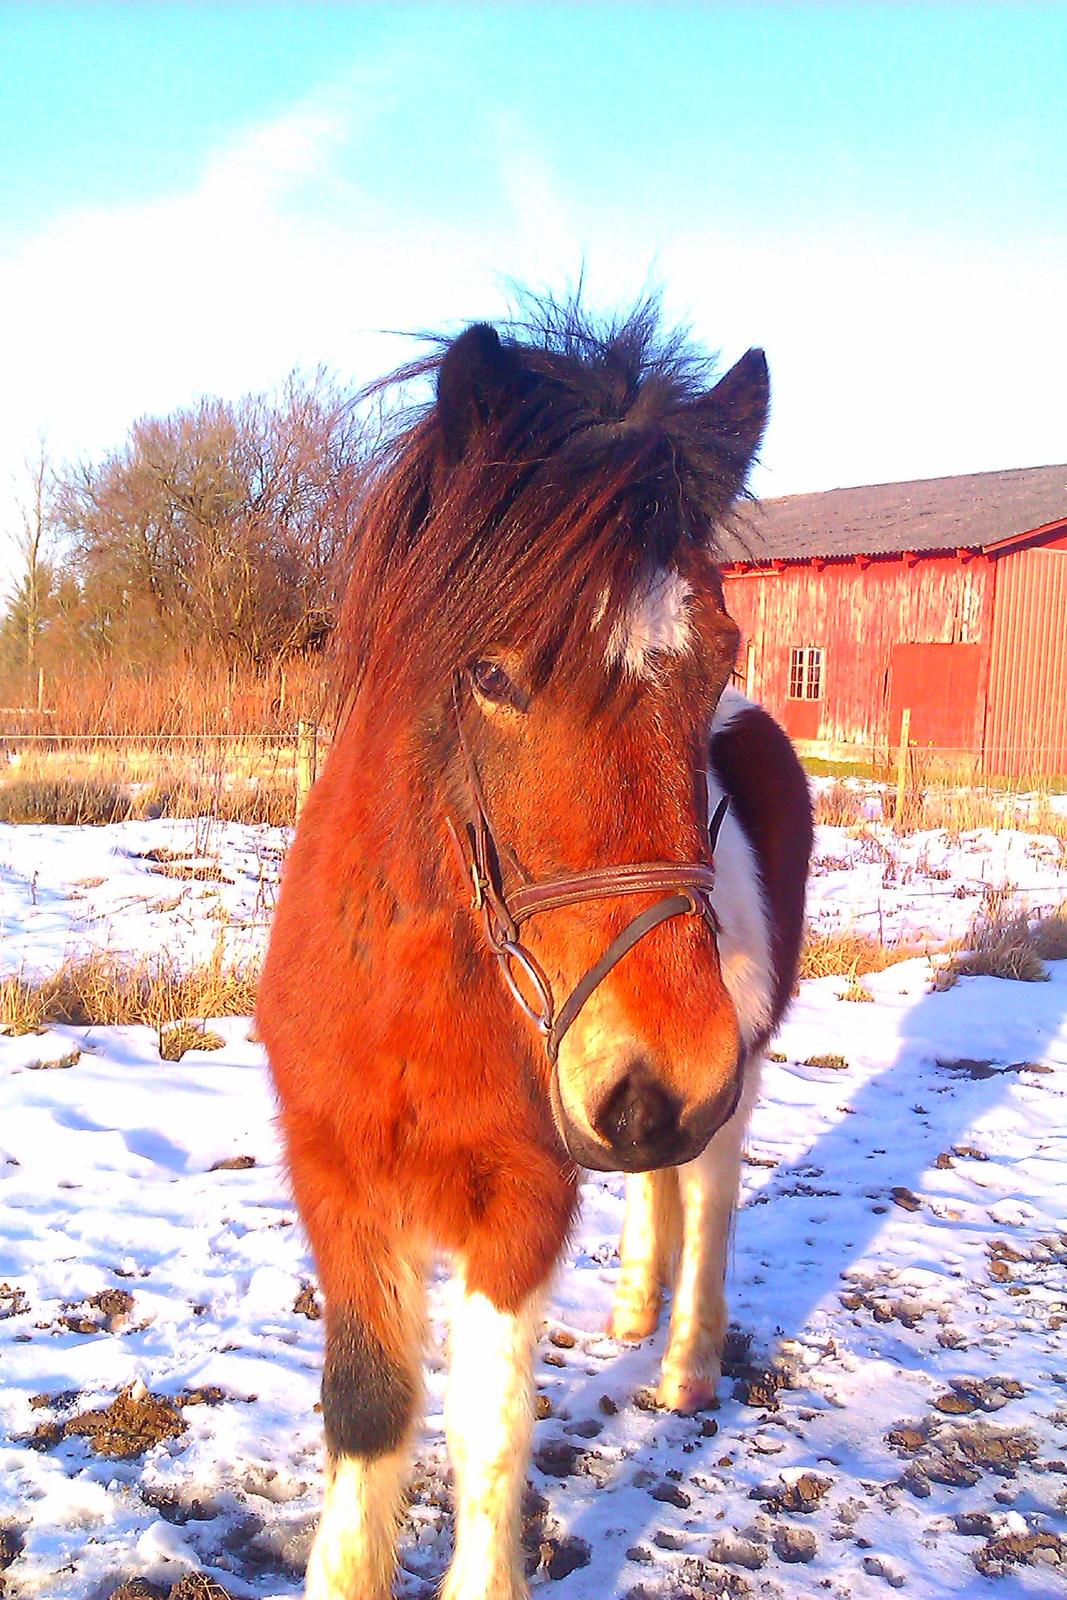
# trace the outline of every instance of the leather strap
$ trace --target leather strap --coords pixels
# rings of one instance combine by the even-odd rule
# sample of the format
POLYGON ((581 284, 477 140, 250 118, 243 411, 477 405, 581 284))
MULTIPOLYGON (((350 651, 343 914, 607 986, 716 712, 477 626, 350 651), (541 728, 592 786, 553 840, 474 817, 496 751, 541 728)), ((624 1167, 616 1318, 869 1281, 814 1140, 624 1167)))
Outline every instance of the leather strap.
POLYGON ((601 957, 585 974, 569 995, 551 1025, 546 1038, 546 1048, 550 1061, 555 1063, 561 1041, 596 988, 631 949, 655 927, 675 916, 694 912, 699 909, 688 895, 678 894, 660 900, 633 919, 615 938, 601 957))
MULTIPOLYGON (((709 897, 716 881, 713 862, 637 862, 587 869, 533 882, 508 852, 524 881, 507 893, 502 882, 502 852, 494 834, 478 769, 463 724, 458 676, 453 679, 452 694, 458 737, 473 815, 460 831, 451 818, 446 818, 451 841, 464 874, 471 878, 473 893, 472 908, 482 914, 488 943, 500 962, 503 975, 519 1006, 543 1034, 548 1057, 554 1065, 561 1041, 596 988, 632 948, 652 929, 676 915, 702 914, 716 933, 717 924, 709 897), (631 920, 580 980, 557 1013, 549 979, 529 949, 520 941, 520 925, 538 913, 613 897, 657 893, 664 897, 631 920), (524 970, 527 980, 537 992, 537 1009, 523 992, 512 971, 515 963, 524 970)), ((712 854, 729 801, 722 798, 707 826, 712 854)))
POLYGON ((697 863, 651 862, 585 870, 524 885, 509 893, 508 906, 515 921, 520 925, 535 913, 558 909, 573 904, 639 893, 657 893, 684 888, 708 892, 714 887, 715 875, 713 866, 697 863))

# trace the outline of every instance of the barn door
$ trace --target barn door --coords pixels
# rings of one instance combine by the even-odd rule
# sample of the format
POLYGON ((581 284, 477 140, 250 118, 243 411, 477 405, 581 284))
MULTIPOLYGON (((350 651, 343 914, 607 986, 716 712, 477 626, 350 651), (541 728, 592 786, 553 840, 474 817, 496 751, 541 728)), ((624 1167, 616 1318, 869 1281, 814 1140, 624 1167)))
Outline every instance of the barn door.
POLYGON ((957 643, 903 643, 893 646, 891 656, 889 722, 889 743, 898 744, 903 710, 910 707, 910 737, 915 746, 952 751, 966 751, 975 749, 977 711, 980 687, 980 645, 957 643))

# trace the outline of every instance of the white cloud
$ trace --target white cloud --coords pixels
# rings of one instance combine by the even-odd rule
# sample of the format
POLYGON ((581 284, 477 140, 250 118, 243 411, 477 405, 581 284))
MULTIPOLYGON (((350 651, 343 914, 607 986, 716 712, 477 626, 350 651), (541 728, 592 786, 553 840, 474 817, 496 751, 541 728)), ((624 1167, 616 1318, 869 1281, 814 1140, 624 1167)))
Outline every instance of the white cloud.
MULTIPOLYGON (((430 261, 420 237, 373 214, 371 201, 343 178, 337 159, 358 134, 358 121, 337 91, 241 135, 211 156, 195 189, 124 208, 82 209, 61 216, 0 261, 0 303, 6 312, 4 385, 0 389, 0 527, 11 530, 10 477, 42 431, 57 454, 94 452, 119 442, 135 416, 169 409, 205 392, 235 393, 272 385, 294 364, 325 361, 367 377, 403 359, 408 352, 374 330, 442 320, 479 297, 497 307, 501 298, 470 240, 438 234, 430 261), (326 193, 330 205, 305 203, 326 193)), ((0 546, 0 587, 6 552, 0 546)))
POLYGON ((773 418, 756 487, 766 494, 852 482, 1064 459, 1062 374, 1067 366, 1067 322, 1060 309, 1066 262, 1009 240, 1002 249, 937 246, 922 238, 811 228, 804 237, 712 226, 696 205, 667 240, 647 237, 621 196, 585 205, 577 172, 554 172, 527 128, 510 115, 488 117, 476 215, 430 206, 424 189, 386 195, 351 174, 368 173, 404 106, 397 104, 388 62, 242 133, 210 156, 194 188, 133 206, 69 211, 0 260, 4 382, 0 389, 0 531, 12 528, 9 477, 43 431, 56 455, 94 453, 120 442, 135 415, 167 411, 205 392, 237 393, 274 384, 291 366, 325 361, 361 380, 387 370, 411 352, 380 329, 447 328, 506 310, 508 277, 557 288, 572 284, 584 261, 593 303, 622 304, 652 278, 666 286, 666 304, 729 362, 754 342, 767 347, 774 389, 773 418))

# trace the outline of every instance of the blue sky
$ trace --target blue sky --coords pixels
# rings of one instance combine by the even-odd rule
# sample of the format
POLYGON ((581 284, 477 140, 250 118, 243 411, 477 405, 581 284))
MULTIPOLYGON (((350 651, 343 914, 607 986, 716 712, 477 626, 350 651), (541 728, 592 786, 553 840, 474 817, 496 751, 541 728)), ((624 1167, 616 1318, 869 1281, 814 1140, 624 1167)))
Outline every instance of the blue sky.
POLYGON ((450 327, 505 311, 509 279, 564 289, 583 266, 592 303, 615 307, 655 283, 668 309, 729 361, 754 342, 767 348, 776 400, 756 486, 763 494, 1067 459, 1067 336, 1067 6, 411 6, 63 5, 0 5, 0 362, 0 522, 11 528, 10 478, 40 432, 57 456, 95 453, 119 441, 134 416, 183 404, 202 392, 236 393, 277 382, 292 365, 327 363, 345 378, 368 379, 408 356, 410 345, 381 331, 450 327))

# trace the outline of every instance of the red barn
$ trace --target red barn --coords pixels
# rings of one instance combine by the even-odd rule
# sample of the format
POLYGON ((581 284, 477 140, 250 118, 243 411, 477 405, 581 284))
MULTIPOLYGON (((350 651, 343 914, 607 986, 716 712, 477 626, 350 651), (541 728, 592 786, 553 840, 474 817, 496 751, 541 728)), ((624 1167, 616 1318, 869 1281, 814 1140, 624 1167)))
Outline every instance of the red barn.
POLYGON ((745 514, 729 544, 724 574, 727 606, 743 631, 739 670, 744 688, 776 714, 804 750, 837 759, 868 758, 899 743, 903 710, 910 710, 910 738, 917 747, 966 757, 983 773, 1022 776, 1067 773, 1067 466, 1051 466, 847 489, 768 500, 745 514))

